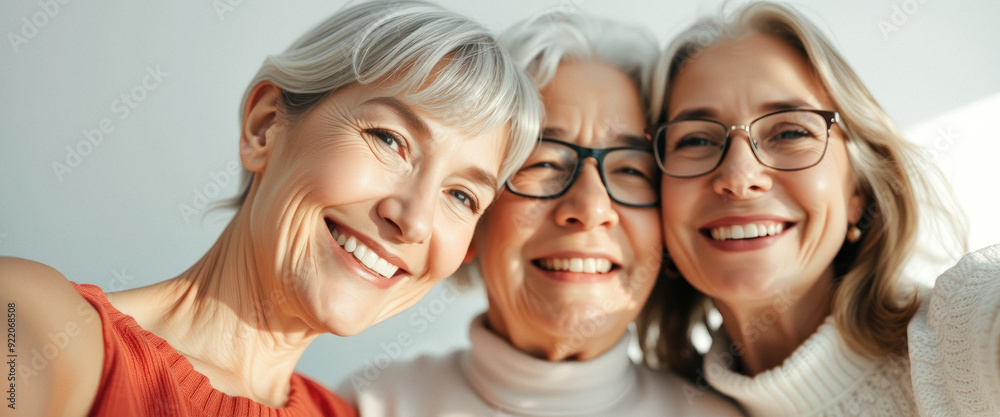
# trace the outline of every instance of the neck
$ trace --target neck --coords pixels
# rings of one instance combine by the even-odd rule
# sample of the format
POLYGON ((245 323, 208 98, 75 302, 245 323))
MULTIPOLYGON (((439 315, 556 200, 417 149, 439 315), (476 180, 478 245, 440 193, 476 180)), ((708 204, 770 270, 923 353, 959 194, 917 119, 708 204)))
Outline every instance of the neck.
POLYGON ((748 303, 744 300, 729 302, 722 300, 715 300, 716 306, 723 318, 723 327, 733 342, 728 351, 738 355, 741 360, 742 372, 752 376, 778 366, 786 359, 815 332, 831 312, 832 278, 825 274, 810 288, 787 289, 769 298, 748 303))
POLYGON ((599 326, 589 327, 585 330, 595 330, 590 333, 580 328, 574 328, 558 334, 542 329, 519 326, 515 329, 509 328, 495 310, 491 309, 487 311, 485 324, 488 329, 506 340, 519 350, 537 358, 552 362, 569 361, 587 361, 597 357, 614 347, 625 333, 628 328, 616 329, 605 329, 599 326))
POLYGON ((259 268, 253 250, 245 211, 241 209, 211 249, 191 268, 175 278, 137 291, 145 291, 137 299, 147 302, 155 299, 155 307, 136 308, 147 312, 141 325, 166 340, 192 363, 197 371, 207 376, 213 387, 229 395, 244 396, 272 407, 282 407, 287 400, 295 365, 311 341, 319 334, 291 312, 291 305, 280 290, 267 284, 279 282, 271 270, 259 268))

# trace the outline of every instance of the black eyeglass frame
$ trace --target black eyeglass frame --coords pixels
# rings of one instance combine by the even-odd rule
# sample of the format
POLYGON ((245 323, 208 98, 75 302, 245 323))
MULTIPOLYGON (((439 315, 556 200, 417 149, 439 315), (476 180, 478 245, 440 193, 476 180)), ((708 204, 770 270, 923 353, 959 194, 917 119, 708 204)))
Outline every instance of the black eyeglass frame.
POLYGON ((688 118, 661 123, 647 128, 646 132, 653 139, 654 156, 659 167, 665 175, 676 178, 690 178, 699 177, 711 173, 721 165, 731 145, 731 132, 740 129, 745 131, 752 151, 757 161, 763 166, 780 171, 797 171, 813 167, 822 161, 829 146, 830 132, 833 124, 839 124, 841 120, 838 111, 794 108, 781 110, 763 115, 746 124, 727 126, 719 121, 705 118, 688 118), (817 161, 807 166, 796 168, 780 168, 774 167, 762 161, 758 151, 757 141, 750 135, 750 127, 759 120, 775 115, 790 112, 808 112, 820 115, 827 124, 827 135, 824 145, 823 151, 817 161), (710 169, 702 173, 693 175, 676 175, 668 173, 663 165, 663 159, 660 154, 660 133, 670 125, 686 121, 697 121, 713 123, 721 126, 726 133, 721 155, 715 165, 710 169))
POLYGON ((648 204, 634 204, 621 201, 612 194, 606 178, 603 165, 605 156, 613 151, 622 150, 633 150, 647 152, 655 155, 654 151, 650 148, 634 146, 629 146, 605 148, 589 148, 558 140, 543 137, 539 139, 539 142, 550 142, 559 144, 570 148, 576 151, 578 158, 576 166, 572 174, 563 189, 557 193, 546 196, 538 196, 522 193, 515 190, 511 187, 509 178, 505 183, 506 189, 516 195, 529 198, 546 199, 554 199, 562 196, 573 186, 586 159, 592 157, 597 161, 597 169, 603 185, 609 197, 613 201, 619 204, 630 207, 641 208, 656 207, 660 204, 659 193, 656 193, 656 201, 648 204))

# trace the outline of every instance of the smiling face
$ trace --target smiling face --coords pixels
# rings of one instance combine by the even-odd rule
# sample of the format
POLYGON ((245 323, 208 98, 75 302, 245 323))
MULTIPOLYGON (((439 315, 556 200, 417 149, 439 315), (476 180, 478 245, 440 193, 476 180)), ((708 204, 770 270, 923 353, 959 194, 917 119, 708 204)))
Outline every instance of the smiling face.
MULTIPOLYGON (((475 134, 442 123, 400 96, 389 96, 375 87, 353 84, 337 90, 303 117, 290 121, 280 117, 262 118, 260 140, 244 140, 241 146, 244 162, 255 175, 250 202, 250 238, 265 290, 273 291, 284 311, 304 321, 311 328, 344 336, 352 335, 413 305, 434 285, 460 266, 482 210, 492 202, 506 141, 505 127, 475 134)), ((263 91, 257 105, 265 108, 274 92, 263 91)))
MULTIPOLYGON (((535 199, 504 192, 480 222, 473 243, 486 283, 489 300, 488 320, 491 328, 523 351, 550 360, 567 358, 586 359, 598 355, 618 342, 646 300, 658 274, 662 251, 658 208, 632 208, 612 202, 601 180, 595 159, 586 159, 574 183, 564 195, 554 199, 535 199)), ((644 124, 642 104, 636 87, 628 77, 609 65, 595 62, 561 63, 554 78, 541 92, 546 111, 544 137, 592 148, 604 148, 649 143, 643 133, 644 124)), ((658 172, 651 158, 648 166, 654 187, 658 172)), ((525 167, 534 165, 530 158, 525 167)))
MULTIPOLYGON (((829 298, 829 292, 808 290, 832 286, 833 273, 832 262, 843 243, 848 223, 857 223, 865 200, 856 190, 842 131, 834 124, 825 155, 817 165, 798 171, 779 171, 760 165, 752 152, 745 131, 738 129, 730 131, 730 148, 720 166, 708 174, 693 178, 663 177, 661 192, 664 237, 668 251, 682 273, 691 284, 726 307, 769 305, 774 298, 788 291, 796 298, 809 294, 829 298), (751 237, 750 228, 764 237, 751 237)), ((836 110, 802 54, 774 36, 756 34, 736 40, 723 41, 699 52, 686 63, 673 81, 668 106, 668 121, 684 114, 694 114, 721 122, 726 126, 743 125, 763 115, 786 108, 836 110)))

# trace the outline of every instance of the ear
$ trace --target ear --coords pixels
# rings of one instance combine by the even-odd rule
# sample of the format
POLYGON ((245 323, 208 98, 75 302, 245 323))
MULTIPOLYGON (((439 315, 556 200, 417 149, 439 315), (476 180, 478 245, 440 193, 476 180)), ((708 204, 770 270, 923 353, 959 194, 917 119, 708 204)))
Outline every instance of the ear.
POLYGON ((267 165, 267 161, 273 147, 273 132, 269 135, 270 128, 274 125, 278 115, 278 101, 280 97, 280 90, 270 82, 262 82, 255 86, 248 99, 244 113, 240 144, 240 154, 243 165, 247 170, 256 173, 262 172, 267 165))
POLYGON ((857 225, 860 221, 866 206, 867 206, 867 199, 865 195, 861 193, 860 188, 855 187, 853 194, 848 201, 848 224, 857 225))

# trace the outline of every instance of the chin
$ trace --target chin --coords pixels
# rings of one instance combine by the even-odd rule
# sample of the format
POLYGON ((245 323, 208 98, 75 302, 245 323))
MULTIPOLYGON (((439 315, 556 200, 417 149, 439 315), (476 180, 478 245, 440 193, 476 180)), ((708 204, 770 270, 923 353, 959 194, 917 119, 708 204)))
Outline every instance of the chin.
POLYGON ((364 307, 366 303, 362 302, 355 303, 330 301, 322 307, 325 310, 315 312, 314 315, 317 319, 317 324, 322 327, 317 330, 343 337, 355 336, 375 324, 375 314, 364 307))
POLYGON ((563 305, 552 308, 542 314, 536 314, 534 320, 537 325, 553 336, 566 338, 571 337, 589 338, 606 332, 608 327, 617 319, 616 315, 602 311, 598 303, 578 303, 573 305, 563 305))

